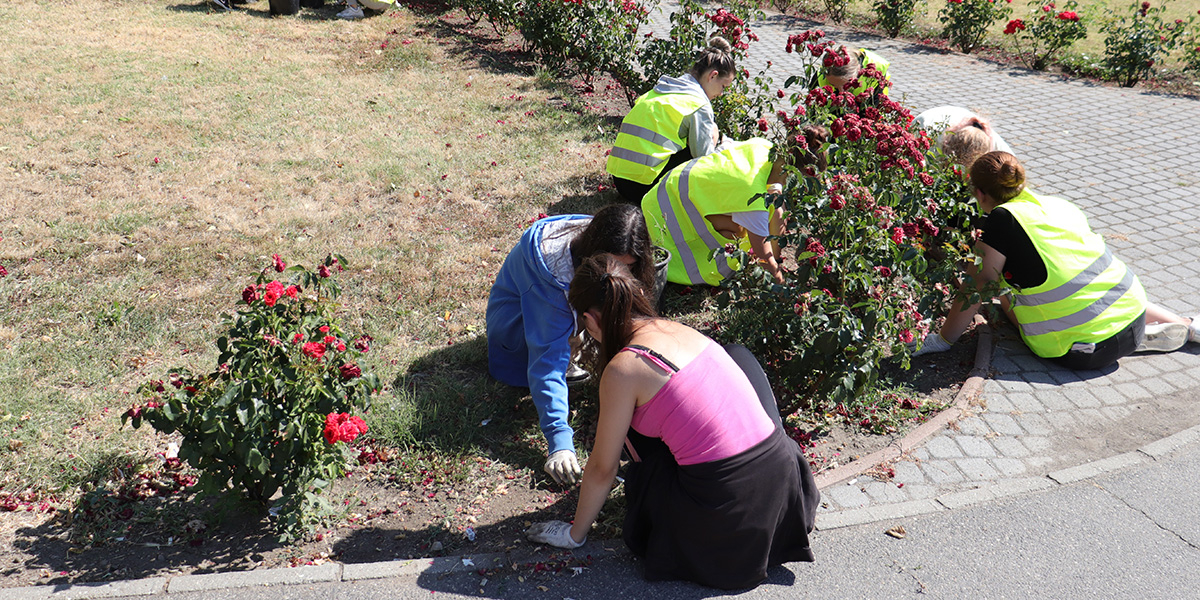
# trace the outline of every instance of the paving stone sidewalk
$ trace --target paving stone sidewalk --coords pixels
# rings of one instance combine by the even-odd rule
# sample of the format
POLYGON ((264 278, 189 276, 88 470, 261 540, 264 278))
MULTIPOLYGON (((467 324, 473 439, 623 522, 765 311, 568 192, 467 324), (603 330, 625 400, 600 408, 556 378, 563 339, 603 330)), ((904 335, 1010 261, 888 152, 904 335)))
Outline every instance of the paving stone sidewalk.
MULTIPOLYGON (((965 106, 987 117, 1023 161, 1032 188, 1070 199, 1085 211, 1094 230, 1104 235, 1111 249, 1137 272, 1152 301, 1187 317, 1200 313, 1200 159, 1191 144, 1200 141, 1200 101, 1059 78, 906 42, 845 31, 791 17, 773 15, 752 25, 759 38, 744 65, 754 73, 770 59, 777 84, 803 68, 798 55, 784 52, 786 36, 819 26, 834 40, 872 49, 891 61, 892 95, 916 113, 938 105, 965 106)), ((1176 353, 1135 355, 1102 372, 1068 372, 1030 354, 1011 329, 1000 328, 991 373, 979 402, 962 418, 893 465, 895 476, 890 482, 863 477, 825 489, 821 517, 827 525, 838 521, 838 513, 864 513, 890 505, 897 510, 876 512, 898 517, 905 509, 936 498, 968 498, 973 490, 1022 489, 1054 484, 1046 475, 1057 470, 1111 457, 1200 423, 1200 346, 1191 344, 1176 353)), ((652 23, 654 31, 670 31, 665 12, 652 23)))

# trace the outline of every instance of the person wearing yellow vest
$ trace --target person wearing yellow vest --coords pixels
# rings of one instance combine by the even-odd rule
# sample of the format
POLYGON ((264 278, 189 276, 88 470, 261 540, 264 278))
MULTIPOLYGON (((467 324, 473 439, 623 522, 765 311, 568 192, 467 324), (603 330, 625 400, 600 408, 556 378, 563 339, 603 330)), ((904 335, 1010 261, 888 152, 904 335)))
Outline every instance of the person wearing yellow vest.
MULTIPOLYGON (((1009 319, 1016 325, 1024 342, 1038 356, 1054 360, 1071 369, 1100 369, 1135 351, 1173 352, 1189 342, 1200 342, 1200 325, 1149 302, 1137 276, 1107 248, 1102 236, 1091 231, 1084 213, 1067 200, 1034 194, 1025 187, 1024 169, 1012 154, 993 150, 975 161, 969 172, 976 199, 987 218, 982 227, 983 235, 976 245, 976 253, 982 256, 982 265, 969 267, 967 272, 980 288, 1003 277, 1013 286, 1012 298, 1001 297, 1001 303, 1009 319)), ((929 333, 916 355, 947 350, 963 334, 980 305, 965 306, 961 299, 955 302, 939 333, 929 333)))
MULTIPOLYGON (((778 244, 765 241, 768 236, 783 234, 783 212, 781 207, 768 208, 764 195, 770 191, 778 194, 786 178, 783 166, 790 157, 780 157, 773 163, 770 158, 772 143, 766 139, 755 138, 730 144, 721 151, 692 160, 672 170, 642 198, 642 209, 652 241, 671 252, 666 279, 674 283, 718 285, 737 268, 737 262, 726 258, 710 259, 711 252, 730 243, 752 251, 759 262, 777 282, 783 283, 778 244)), ((813 165, 822 170, 827 166, 822 147, 829 133, 821 127, 808 127, 804 132, 808 148, 790 159, 798 166, 813 165)))
POLYGON ((866 49, 841 46, 838 53, 846 60, 845 64, 836 64, 824 67, 810 87, 830 86, 837 90, 845 90, 845 86, 852 82, 857 81, 858 85, 848 91, 856 95, 873 88, 886 95, 890 88, 886 84, 882 86, 879 79, 859 75, 869 65, 873 65, 880 76, 886 79, 888 72, 889 62, 878 54, 866 49))
POLYGON ((729 41, 714 35, 706 49, 700 52, 690 72, 680 77, 661 76, 653 89, 640 97, 623 121, 614 145, 607 158, 606 171, 613 177, 614 185, 625 201, 636 204, 661 177, 672 168, 687 161, 714 152, 719 135, 711 104, 733 81, 736 68, 729 41))

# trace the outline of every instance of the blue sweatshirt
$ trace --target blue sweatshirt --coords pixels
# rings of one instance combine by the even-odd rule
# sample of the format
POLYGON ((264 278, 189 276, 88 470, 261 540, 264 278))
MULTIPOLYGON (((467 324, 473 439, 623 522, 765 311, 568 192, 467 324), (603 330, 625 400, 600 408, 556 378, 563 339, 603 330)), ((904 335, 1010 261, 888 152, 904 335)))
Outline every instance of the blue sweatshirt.
POLYGON ((559 450, 574 450, 572 429, 567 422, 569 413, 565 375, 571 359, 570 339, 576 330, 576 317, 567 300, 567 292, 574 272, 569 244, 591 220, 588 215, 562 215, 539 220, 526 230, 506 259, 490 292, 486 316, 489 371, 495 378, 510 385, 529 388, 551 454, 559 450))

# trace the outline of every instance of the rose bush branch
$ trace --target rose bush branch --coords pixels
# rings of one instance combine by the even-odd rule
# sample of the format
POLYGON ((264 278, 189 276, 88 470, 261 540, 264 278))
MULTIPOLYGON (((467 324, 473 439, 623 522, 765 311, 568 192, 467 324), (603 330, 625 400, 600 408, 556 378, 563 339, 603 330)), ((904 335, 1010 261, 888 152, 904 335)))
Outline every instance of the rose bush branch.
POLYGON ((363 370, 359 362, 370 349, 371 337, 346 333, 336 315, 340 291, 335 277, 347 262, 340 256, 328 256, 312 271, 300 266, 288 267, 277 254, 252 285, 242 289, 237 316, 229 318, 227 332, 217 340, 218 364, 212 372, 196 375, 180 368, 163 379, 147 382, 138 389, 140 401, 121 417, 137 429, 144 421, 161 433, 180 435, 179 457, 200 472, 198 487, 204 494, 241 498, 264 510, 271 507, 282 539, 293 539, 308 532, 330 508, 318 494, 332 479, 343 474, 347 458, 343 445, 367 430, 366 423, 353 414, 366 412, 379 385, 378 376, 363 370), (288 274, 287 284, 274 278, 283 273, 288 274))

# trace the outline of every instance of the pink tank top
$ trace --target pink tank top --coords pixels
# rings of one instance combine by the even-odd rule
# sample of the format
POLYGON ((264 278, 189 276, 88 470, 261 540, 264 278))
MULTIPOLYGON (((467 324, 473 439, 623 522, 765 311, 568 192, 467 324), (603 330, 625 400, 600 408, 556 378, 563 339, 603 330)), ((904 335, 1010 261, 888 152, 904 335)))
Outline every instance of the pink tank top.
POLYGON ((774 431, 774 425, 762 407, 752 386, 740 368, 719 345, 711 341, 700 355, 679 370, 641 348, 627 347, 622 350, 633 352, 650 360, 672 375, 669 380, 649 402, 635 408, 631 424, 634 430, 648 437, 661 438, 680 465, 706 463, 734 456, 764 441, 774 431))

